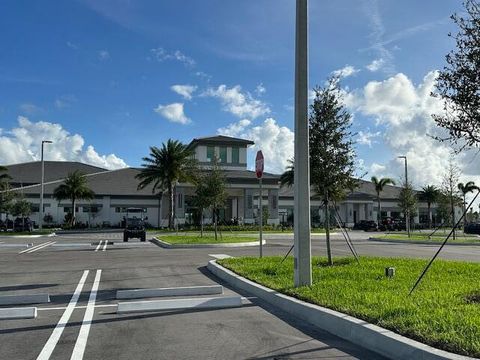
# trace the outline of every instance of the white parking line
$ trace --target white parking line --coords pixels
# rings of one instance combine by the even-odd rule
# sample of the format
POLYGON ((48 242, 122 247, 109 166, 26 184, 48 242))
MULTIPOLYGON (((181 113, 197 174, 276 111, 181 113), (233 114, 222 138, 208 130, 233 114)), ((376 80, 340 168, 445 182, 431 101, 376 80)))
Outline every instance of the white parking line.
POLYGON ((41 352, 37 358, 37 360, 47 360, 49 359, 59 340, 61 335, 63 332, 73 311, 81 293, 87 277, 90 270, 85 270, 64 313, 59 321, 41 352))
POLYGON ((109 241, 105 240, 105 243, 102 251, 106 251, 107 246, 108 242, 109 241))
POLYGON ((19 252, 19 254, 27 253, 31 253, 42 249, 46 247, 54 244, 56 242, 54 241, 50 241, 48 242, 39 244, 33 247, 28 248, 19 252))
POLYGON ((103 241, 102 239, 97 246, 94 251, 95 251, 95 252, 99 250, 102 245, 103 241))
POLYGON ((222 259, 231 258, 231 256, 226 254, 208 254, 208 255, 217 259, 222 259))
POLYGON ((90 293, 89 300, 87 306, 82 324, 80 330, 71 358, 71 360, 82 360, 86 346, 91 324, 93 318, 95 307, 95 303, 101 275, 102 270, 100 268, 96 273, 95 279, 90 293))

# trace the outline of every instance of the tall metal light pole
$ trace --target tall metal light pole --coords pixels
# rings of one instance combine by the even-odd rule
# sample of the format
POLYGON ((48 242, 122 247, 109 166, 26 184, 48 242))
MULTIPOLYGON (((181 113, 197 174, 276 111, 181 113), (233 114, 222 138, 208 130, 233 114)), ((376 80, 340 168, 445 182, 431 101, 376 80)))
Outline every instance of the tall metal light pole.
MULTIPOLYGON (((407 188, 408 186, 408 168, 407 157, 405 156, 398 156, 398 158, 402 158, 404 159, 405 173, 405 182, 407 188)), ((410 215, 407 209, 405 213, 406 223, 406 229, 408 237, 410 237, 410 215)))
POLYGON ((310 219, 310 186, 308 108, 308 0, 296 0, 296 29, 295 52, 295 134, 294 157, 295 161, 294 170, 294 285, 298 287, 312 284, 311 258, 310 219))
POLYGON ((43 140, 41 144, 41 192, 40 197, 39 218, 39 229, 42 230, 43 226, 43 212, 44 214, 43 207, 44 187, 44 144, 50 144, 53 142, 48 140, 43 140))

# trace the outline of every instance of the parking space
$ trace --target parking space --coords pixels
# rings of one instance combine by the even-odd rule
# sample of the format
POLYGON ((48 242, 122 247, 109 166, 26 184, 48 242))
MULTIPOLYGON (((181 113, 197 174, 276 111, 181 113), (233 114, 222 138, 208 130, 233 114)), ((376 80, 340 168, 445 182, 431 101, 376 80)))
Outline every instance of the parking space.
MULTIPOLYGON (((230 249, 222 251, 209 249, 189 249, 165 250, 149 242, 143 243, 136 240, 124 244, 119 234, 91 234, 87 235, 66 235, 33 239, 0 239, 4 243, 19 245, 15 247, 0 247, 0 296, 49 293, 51 302, 46 304, 35 304, 38 310, 36 319, 0 320, 0 358, 17 359, 138 359, 269 358, 276 356, 296 358, 329 358, 336 357, 373 359, 378 357, 356 346, 313 328, 245 294, 240 294, 224 285, 223 294, 182 296, 181 298, 212 298, 242 297, 243 306, 220 309, 190 309, 116 314, 118 301, 116 297, 116 290, 215 285, 220 283, 204 269, 208 260, 240 253, 255 253, 256 249, 230 249), (37 251, 20 253, 28 242, 33 244, 29 248, 38 247, 37 251), (51 240, 53 244, 43 245, 51 240)), ((289 249, 287 245, 266 247, 266 254, 280 253, 289 249)), ((133 301, 149 301, 160 298, 147 298, 133 301)))

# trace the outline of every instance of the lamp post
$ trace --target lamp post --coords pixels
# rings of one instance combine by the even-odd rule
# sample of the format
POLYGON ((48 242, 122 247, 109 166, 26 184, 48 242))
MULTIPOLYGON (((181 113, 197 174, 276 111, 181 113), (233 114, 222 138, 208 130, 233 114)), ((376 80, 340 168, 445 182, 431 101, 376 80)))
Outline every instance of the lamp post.
POLYGON ((308 0, 296 0, 296 29, 295 52, 295 104, 294 167, 294 278, 294 285, 298 287, 312 284, 310 222, 310 194, 309 145, 308 110, 308 0))
MULTIPOLYGON (((405 179, 406 189, 408 186, 408 168, 407 157, 405 156, 398 156, 398 158, 400 158, 404 159, 405 173, 405 179)), ((405 211, 406 225, 406 229, 408 237, 410 237, 410 215, 408 210, 405 211)))
POLYGON ((42 230, 43 224, 43 212, 44 214, 43 207, 44 187, 44 144, 51 144, 52 142, 53 141, 46 140, 42 140, 41 147, 41 190, 40 197, 39 218, 39 229, 42 230))

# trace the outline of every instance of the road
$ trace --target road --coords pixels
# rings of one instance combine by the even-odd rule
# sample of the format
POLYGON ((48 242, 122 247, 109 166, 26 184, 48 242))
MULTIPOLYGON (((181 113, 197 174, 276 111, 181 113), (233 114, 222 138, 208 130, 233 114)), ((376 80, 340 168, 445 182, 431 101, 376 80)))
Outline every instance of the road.
MULTIPOLYGON (((120 233, 97 233, 99 234, 68 235, 30 239, 24 238, 0 237, 0 295, 50 293, 51 303, 37 305, 39 311, 36 319, 14 320, 0 320, 0 359, 230 359, 317 358, 332 359, 343 358, 380 359, 381 357, 302 322, 245 293, 238 293, 209 274, 205 267, 209 260, 225 255, 234 256, 248 255, 257 256, 258 248, 178 249, 163 249, 149 242, 143 243, 133 240, 127 244, 122 243, 120 233), (224 296, 240 295, 244 297, 242 307, 224 309, 182 310, 125 314, 116 314, 116 290, 219 284, 225 286, 224 296)), ((352 233, 359 254, 430 257, 435 250, 434 246, 378 243, 367 241, 365 233, 352 233)), ((292 243, 291 236, 268 235, 264 255, 284 255, 292 243)), ((442 257, 478 261, 480 247, 448 246, 442 257)), ((348 256, 348 249, 340 237, 334 236, 333 253, 337 256, 348 256)), ((313 255, 323 255, 325 251, 323 236, 314 236, 312 250, 313 255)))

